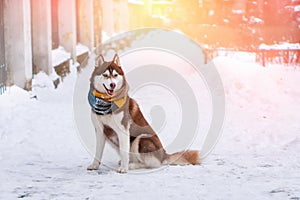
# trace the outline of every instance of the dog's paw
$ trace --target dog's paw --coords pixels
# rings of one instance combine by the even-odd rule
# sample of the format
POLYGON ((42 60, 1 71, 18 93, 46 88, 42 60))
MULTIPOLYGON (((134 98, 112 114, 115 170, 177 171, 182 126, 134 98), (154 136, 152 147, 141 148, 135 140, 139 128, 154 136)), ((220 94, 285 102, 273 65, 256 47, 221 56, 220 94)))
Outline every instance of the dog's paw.
POLYGON ((99 164, 94 163, 90 165, 87 167, 87 170, 98 170, 99 168, 99 164))
POLYGON ((127 173, 128 169, 121 167, 116 171, 119 173, 123 173, 121 174, 127 173))

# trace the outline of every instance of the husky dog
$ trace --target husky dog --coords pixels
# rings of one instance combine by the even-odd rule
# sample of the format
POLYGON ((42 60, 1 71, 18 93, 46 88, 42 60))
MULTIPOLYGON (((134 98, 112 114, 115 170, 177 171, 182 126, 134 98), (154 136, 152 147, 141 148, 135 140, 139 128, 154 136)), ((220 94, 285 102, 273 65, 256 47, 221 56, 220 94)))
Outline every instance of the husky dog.
POLYGON ((162 145, 157 135, 145 119, 136 101, 128 96, 129 87, 125 77, 117 53, 111 62, 106 62, 101 54, 97 57, 95 67, 90 79, 90 90, 88 95, 88 99, 91 107, 91 117, 96 133, 96 154, 93 163, 86 169, 91 170, 97 170, 100 164, 104 148, 106 141, 118 150, 121 158, 120 164, 119 173, 126 173, 128 169, 151 168, 157 168, 163 165, 171 165, 200 164, 200 156, 198 151, 188 151, 171 154, 167 154, 162 145))

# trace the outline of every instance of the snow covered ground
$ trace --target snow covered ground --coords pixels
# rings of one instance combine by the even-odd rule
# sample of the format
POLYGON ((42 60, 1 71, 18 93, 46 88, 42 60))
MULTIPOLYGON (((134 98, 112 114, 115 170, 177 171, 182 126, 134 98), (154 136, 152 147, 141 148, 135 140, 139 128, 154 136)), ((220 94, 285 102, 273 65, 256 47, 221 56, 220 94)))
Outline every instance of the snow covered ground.
POLYGON ((72 99, 76 77, 75 69, 55 91, 50 80, 43 72, 36 76, 33 83, 33 92, 28 93, 13 85, 0 99, 0 199, 122 199, 263 199, 300 199, 300 69, 291 67, 275 66, 264 68, 254 63, 223 57, 217 57, 214 61, 219 71, 225 87, 227 105, 226 114, 226 120, 222 136, 215 149, 200 166, 178 166, 165 168, 152 173, 132 174, 119 174, 104 165, 99 171, 86 171, 86 166, 91 163, 91 158, 81 144, 76 132, 76 128, 73 119, 72 99))

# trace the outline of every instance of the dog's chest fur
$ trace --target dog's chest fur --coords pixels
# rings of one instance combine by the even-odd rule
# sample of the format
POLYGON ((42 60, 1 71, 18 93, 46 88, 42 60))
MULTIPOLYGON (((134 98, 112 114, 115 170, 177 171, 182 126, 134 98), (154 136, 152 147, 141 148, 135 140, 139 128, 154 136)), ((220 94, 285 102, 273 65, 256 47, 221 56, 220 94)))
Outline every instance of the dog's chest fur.
POLYGON ((111 144, 116 147, 119 147, 119 138, 122 137, 129 137, 129 132, 130 122, 127 120, 126 124, 124 124, 124 112, 117 112, 119 113, 114 113, 107 115, 98 115, 94 113, 92 113, 92 119, 93 123, 96 128, 97 129, 101 131, 101 129, 103 133, 111 144))

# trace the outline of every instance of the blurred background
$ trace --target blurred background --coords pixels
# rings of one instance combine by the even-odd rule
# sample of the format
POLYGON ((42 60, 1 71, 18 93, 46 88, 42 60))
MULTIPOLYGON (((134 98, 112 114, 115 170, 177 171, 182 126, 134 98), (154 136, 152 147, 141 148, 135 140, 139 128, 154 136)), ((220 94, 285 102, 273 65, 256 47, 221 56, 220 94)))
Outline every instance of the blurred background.
POLYGON ((148 12, 145 11, 142 20, 141 18, 134 20, 138 14, 133 14, 139 10, 130 4, 130 27, 133 28, 148 26, 154 26, 165 27, 171 29, 177 29, 183 32, 199 43, 220 47, 244 49, 257 48, 259 44, 263 43, 272 44, 283 42, 299 42, 300 38, 300 0, 191 0, 187 1, 181 0, 173 0, 157 1, 153 0, 147 6, 148 12))
MULTIPOLYGON (((265 67, 269 61, 281 64, 288 64, 299 65, 300 19, 300 0, 169 0, 42 0, 1 0, 0 5, 0 93, 2 93, 7 85, 15 84, 30 91, 32 76, 42 70, 51 77, 56 86, 69 72, 70 63, 77 65, 79 71, 83 67, 90 53, 100 46, 102 42, 119 33, 135 29, 149 27, 159 27, 178 31, 184 33, 204 48, 209 58, 213 58, 221 54, 228 55, 232 52, 243 51, 254 53, 257 61, 265 67)), ((125 48, 136 38, 132 37, 122 43, 121 48, 125 48)))

